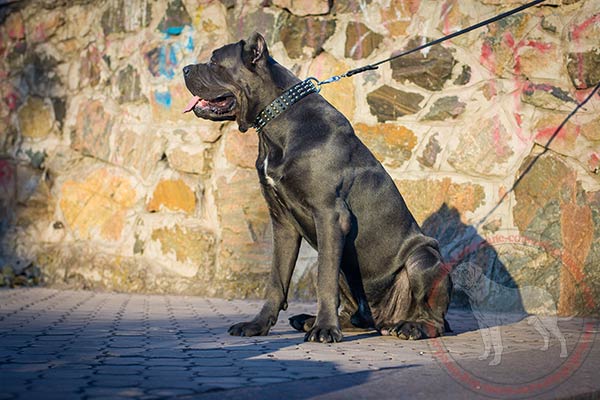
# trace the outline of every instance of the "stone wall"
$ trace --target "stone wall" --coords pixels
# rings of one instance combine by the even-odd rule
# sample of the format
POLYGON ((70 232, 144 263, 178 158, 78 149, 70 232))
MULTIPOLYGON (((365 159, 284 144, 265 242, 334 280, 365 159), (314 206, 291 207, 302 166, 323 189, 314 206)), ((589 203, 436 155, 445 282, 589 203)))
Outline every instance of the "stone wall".
MULTIPOLYGON (((182 293, 232 297, 261 297, 269 267, 272 231, 253 167, 258 148, 255 132, 238 133, 236 123, 210 123, 181 112, 190 97, 183 83, 181 67, 207 59, 214 48, 249 36, 255 29, 266 35, 273 57, 299 75, 323 78, 372 62, 459 29, 525 2, 521 0, 372 0, 251 0, 247 1, 173 0, 111 0, 100 3, 87 0, 30 0, 0 6, 0 139, 1 285, 23 285, 41 282, 47 285, 125 291, 182 293)), ((565 123, 567 117, 600 80, 600 9, 596 0, 549 0, 540 6, 458 38, 323 88, 322 94, 352 121, 358 134, 390 172, 425 231, 439 239, 448 263, 477 262, 491 279, 507 286, 541 286, 553 295, 562 313, 600 313, 595 301, 600 297, 600 100, 598 94, 565 123)), ((296 296, 312 296, 314 251, 304 248, 294 282, 296 296)), ((465 303, 459 292, 455 301, 465 303)))

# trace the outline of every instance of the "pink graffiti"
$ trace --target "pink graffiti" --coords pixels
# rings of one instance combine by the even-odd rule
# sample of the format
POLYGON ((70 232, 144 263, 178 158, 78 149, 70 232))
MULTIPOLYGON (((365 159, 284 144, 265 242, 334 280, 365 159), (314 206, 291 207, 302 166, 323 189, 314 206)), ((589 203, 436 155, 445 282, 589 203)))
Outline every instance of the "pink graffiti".
POLYGON ((19 99, 18 95, 16 93, 12 92, 8 94, 7 94, 4 99, 10 111, 14 111, 18 107, 19 99))
POLYGON ((565 140, 570 134, 574 134, 575 138, 579 136, 581 131, 581 126, 577 125, 574 130, 570 130, 563 127, 561 130, 559 126, 550 126, 539 130, 536 135, 535 138, 539 140, 548 140, 553 137, 555 137, 555 140, 565 140))
POLYGON ((596 23, 600 23, 600 14, 597 14, 587 19, 582 23, 578 25, 575 26, 571 32, 571 36, 573 40, 578 41, 581 37, 584 31, 591 25, 596 23))
MULTIPOLYGON (((571 37, 578 46, 584 32, 593 24, 600 23, 600 14, 597 14, 587 19, 579 25, 575 25, 571 32, 571 37)), ((583 85, 583 87, 576 87, 579 89, 585 88, 585 84, 584 73, 585 75, 584 66, 583 53, 576 53, 577 61, 577 77, 580 85, 583 85)))
POLYGON ((590 156, 588 162, 588 166, 590 170, 596 173, 600 170, 600 153, 593 152, 590 156))
POLYGON ((13 180, 14 176, 14 169, 11 163, 7 160, 0 160, 0 185, 6 193, 12 185, 13 180))
MULTIPOLYGON (((522 117, 520 110, 522 109, 521 98, 522 93, 534 90, 532 84, 524 78, 520 76, 522 71, 520 51, 525 48, 532 48, 542 52, 546 52, 554 49, 552 44, 534 40, 524 39, 517 41, 511 32, 507 31, 501 37, 501 43, 511 51, 514 62, 512 67, 513 81, 515 88, 512 92, 512 96, 514 103, 514 110, 512 114, 516 123, 517 127, 515 134, 522 143, 528 143, 531 139, 524 135, 522 127, 522 117)), ((485 40, 482 45, 480 56, 480 63, 491 71, 496 72, 498 66, 495 52, 491 40, 485 40)), ((500 142, 500 123, 495 118, 493 136, 496 152, 500 155, 504 152, 504 148, 500 142)), ((495 96, 497 91, 495 83, 490 85, 493 90, 490 91, 491 95, 495 96)), ((550 84, 547 88, 551 89, 550 84)))

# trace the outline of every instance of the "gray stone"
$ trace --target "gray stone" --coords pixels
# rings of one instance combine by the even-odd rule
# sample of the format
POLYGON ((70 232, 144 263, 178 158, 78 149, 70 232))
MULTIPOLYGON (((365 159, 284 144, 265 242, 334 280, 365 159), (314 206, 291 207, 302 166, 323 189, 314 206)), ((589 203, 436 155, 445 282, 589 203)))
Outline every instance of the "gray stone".
POLYGON ((349 22, 346 29, 345 57, 354 59, 355 60, 366 58, 376 49, 383 40, 383 36, 372 31, 365 25, 359 22, 349 22))
POLYGON ((186 25, 191 25, 192 21, 190 16, 181 0, 173 0, 169 2, 166 12, 158 26, 159 30, 170 35, 179 35, 186 25))
POLYGON ((597 85, 600 80, 600 47, 586 52, 569 53, 567 63, 567 69, 573 85, 578 89, 586 89, 597 85))
POLYGON ((438 154, 440 153, 442 149, 437 139, 437 134, 435 134, 430 137, 426 146, 421 156, 416 159, 423 165, 427 167, 433 167, 436 162, 438 154))
POLYGON ((460 101, 457 96, 450 96, 448 97, 439 98, 431 107, 424 119, 429 120, 441 121, 450 118, 455 119, 464 112, 466 108, 466 104, 460 101))
POLYGON ((415 93, 410 93, 385 85, 377 89, 367 95, 367 101, 369 105, 371 113, 377 117, 378 122, 392 121, 405 115, 416 113, 421 109, 419 105, 424 98, 422 95, 415 93))
MULTIPOLYGON (((393 79, 402 82, 408 81, 428 90, 435 91, 441 90, 446 82, 452 76, 452 70, 456 61, 452 55, 452 52, 440 45, 435 45, 430 48, 426 55, 421 52, 416 52, 406 56, 396 59, 391 62, 392 74, 393 79)), ((405 49, 411 49, 431 40, 430 38, 416 37, 409 42, 405 49)))
POLYGON ((312 17, 301 18, 289 13, 282 13, 278 19, 277 23, 282 27, 279 33, 279 38, 283 43, 290 58, 300 58, 304 56, 313 57, 320 53, 323 45, 333 34, 335 30, 336 24, 335 20, 312 17))
POLYGON ((118 101, 119 103, 134 102, 145 99, 141 91, 141 86, 139 73, 132 65, 128 64, 125 68, 118 72, 116 86, 119 92, 118 101))
POLYGON ((101 22, 104 34, 132 32, 139 30, 141 28, 148 26, 151 20, 151 1, 147 0, 110 0, 107 5, 106 9, 102 15, 101 22))

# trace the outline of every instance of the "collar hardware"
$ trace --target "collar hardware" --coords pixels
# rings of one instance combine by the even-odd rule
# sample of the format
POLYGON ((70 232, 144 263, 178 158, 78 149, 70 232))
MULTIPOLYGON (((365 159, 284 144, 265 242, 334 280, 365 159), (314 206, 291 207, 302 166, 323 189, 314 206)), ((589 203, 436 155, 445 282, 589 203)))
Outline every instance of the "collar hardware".
POLYGON ((319 92, 320 90, 319 82, 316 78, 310 77, 296 84, 288 89, 281 95, 268 105, 265 109, 261 111, 255 119, 252 125, 259 133, 266 124, 280 115, 294 104, 310 94, 319 92))

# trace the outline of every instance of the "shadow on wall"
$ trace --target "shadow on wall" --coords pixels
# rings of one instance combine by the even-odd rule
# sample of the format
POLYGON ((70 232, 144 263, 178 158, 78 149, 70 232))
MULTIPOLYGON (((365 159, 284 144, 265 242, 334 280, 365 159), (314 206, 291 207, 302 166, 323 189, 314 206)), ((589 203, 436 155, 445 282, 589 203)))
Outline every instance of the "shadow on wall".
MULTIPOLYGON (((444 204, 421 224, 424 233, 438 240, 444 262, 452 267, 453 271, 454 292, 452 298, 452 305, 456 307, 469 307, 472 303, 464 286, 460 280, 461 276, 457 276, 456 271, 462 270, 468 265, 476 268, 490 281, 507 288, 518 289, 518 286, 505 265, 500 258, 498 252, 495 247, 479 234, 474 226, 463 223, 458 210, 451 208, 444 204)), ((518 290, 513 290, 503 298, 487 305, 502 311, 524 313, 522 301, 518 290)))

